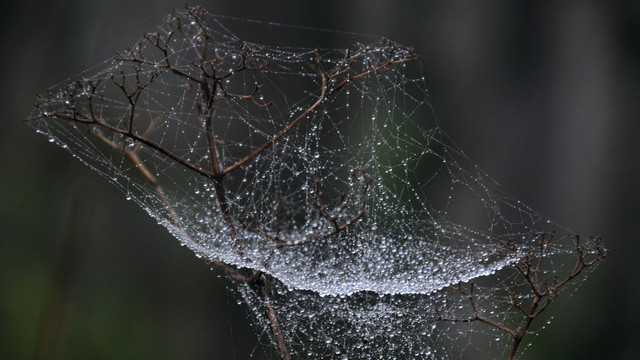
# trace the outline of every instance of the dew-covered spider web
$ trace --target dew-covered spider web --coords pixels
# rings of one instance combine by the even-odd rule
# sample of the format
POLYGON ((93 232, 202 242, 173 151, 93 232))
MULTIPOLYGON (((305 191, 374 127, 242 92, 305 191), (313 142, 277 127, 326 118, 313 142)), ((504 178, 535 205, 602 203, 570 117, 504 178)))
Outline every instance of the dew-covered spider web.
POLYGON ((199 7, 173 11, 155 31, 145 34, 137 43, 74 79, 59 84, 40 97, 27 122, 118 187, 196 254, 225 271, 237 285, 238 293, 253 311, 258 332, 272 343, 282 358, 353 359, 465 358, 510 353, 514 335, 504 329, 519 329, 518 304, 536 295, 515 293, 527 281, 516 282, 518 261, 528 254, 543 254, 539 275, 562 270, 574 247, 554 243, 540 246, 548 222, 505 192, 479 169, 442 132, 432 110, 419 58, 413 49, 383 38, 241 20, 208 14, 199 7))

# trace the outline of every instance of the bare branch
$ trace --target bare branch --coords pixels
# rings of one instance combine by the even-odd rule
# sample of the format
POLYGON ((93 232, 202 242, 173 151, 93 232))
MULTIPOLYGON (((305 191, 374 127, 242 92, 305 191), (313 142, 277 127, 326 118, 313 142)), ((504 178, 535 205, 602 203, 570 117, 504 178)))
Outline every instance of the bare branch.
POLYGON ((521 256, 511 264, 523 280, 530 292, 520 295, 521 285, 516 279, 506 289, 510 299, 510 306, 516 310, 522 317, 522 322, 516 330, 503 325, 484 316, 477 306, 473 292, 474 284, 469 283, 469 290, 465 290, 462 284, 450 287, 456 292, 467 299, 473 315, 469 317, 457 317, 450 310, 446 316, 440 315, 444 312, 439 309, 435 309, 436 316, 428 322, 454 322, 465 323, 478 321, 507 333, 514 338, 508 359, 514 359, 516 355, 524 337, 528 332, 534 319, 540 315, 557 297, 562 287, 581 274, 584 269, 597 263, 606 257, 607 251, 600 246, 601 238, 591 238, 586 245, 582 245, 578 234, 572 237, 574 251, 576 258, 575 264, 570 273, 560 280, 555 276, 550 280, 542 277, 543 262, 554 239, 554 233, 548 234, 542 233, 538 235, 538 247, 522 255, 517 245, 512 241, 503 242, 504 249, 503 256, 521 256), (523 303, 522 298, 527 299, 527 304, 523 303))
MULTIPOLYGON (((356 51, 350 47, 343 60, 336 64, 324 60, 319 48, 315 50, 310 64, 317 73, 317 85, 315 101, 302 109, 298 115, 267 136, 262 144, 251 148, 238 160, 229 165, 222 156, 222 134, 216 134, 216 110, 223 102, 244 103, 259 110, 275 104, 269 99, 263 100, 263 94, 268 95, 261 84, 239 90, 227 84, 252 72, 261 73, 269 64, 260 60, 261 48, 241 41, 233 45, 233 57, 218 50, 218 45, 201 18, 203 8, 188 8, 188 15, 180 15, 174 11, 174 17, 167 22, 166 32, 146 33, 138 45, 115 55, 118 71, 107 80, 84 79, 56 93, 51 92, 41 102, 40 113, 31 119, 50 117, 76 125, 80 124, 94 137, 118 153, 136 168, 155 193, 162 204, 171 223, 185 234, 185 239, 197 245, 197 241, 180 219, 173 204, 150 165, 145 162, 144 151, 150 151, 204 177, 215 191, 214 205, 224 221, 226 235, 235 242, 238 254, 244 256, 240 247, 239 228, 262 236, 273 244, 267 256, 266 264, 276 250, 285 247, 309 243, 331 237, 343 232, 366 216, 370 184, 373 180, 364 169, 350 174, 358 188, 353 196, 341 195, 337 201, 327 203, 322 191, 323 179, 320 171, 309 174, 316 195, 307 204, 307 211, 321 226, 311 232, 291 239, 295 210, 288 209, 282 197, 276 204, 266 204, 267 209, 271 209, 274 219, 272 228, 245 225, 244 218, 254 218, 259 214, 237 214, 232 205, 234 195, 224 183, 227 175, 251 161, 292 132, 306 119, 310 117, 329 99, 346 87, 349 82, 359 81, 379 73, 390 66, 412 61, 418 58, 412 51, 401 50, 398 46, 384 41, 379 48, 364 47, 356 51), (170 117, 159 116, 152 120, 142 119, 140 115, 147 94, 158 90, 168 75, 173 83, 178 82, 193 98, 195 105, 193 126, 206 140, 206 153, 196 162, 154 135, 154 130, 167 124, 170 117), (123 118, 112 121, 105 113, 104 91, 113 88, 120 95, 119 101, 124 112, 123 118), (174 40, 181 40, 184 48, 174 49, 174 40), (374 62, 366 63, 373 51, 374 62), (60 98, 65 104, 58 107, 60 98)), ((265 281, 266 275, 257 270, 236 268, 199 253, 235 281, 254 285, 253 290, 264 302, 266 315, 281 358, 290 359, 289 350, 265 281)), ((480 321, 496 327, 501 326, 486 318, 476 309, 473 297, 469 296, 476 315, 473 321, 480 321)))

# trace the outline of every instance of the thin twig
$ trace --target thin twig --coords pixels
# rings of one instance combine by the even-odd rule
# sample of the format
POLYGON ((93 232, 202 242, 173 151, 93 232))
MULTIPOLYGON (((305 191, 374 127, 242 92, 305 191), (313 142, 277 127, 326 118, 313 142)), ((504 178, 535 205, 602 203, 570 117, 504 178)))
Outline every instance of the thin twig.
MULTIPOLYGON (((542 233, 538 235, 538 248, 531 250, 522 256, 519 247, 512 241, 503 242, 504 248, 502 256, 521 256, 511 264, 523 280, 532 296, 527 306, 521 301, 520 288, 520 283, 514 280, 511 286, 506 289, 510 299, 510 306, 518 311, 523 317, 521 324, 515 329, 503 325, 484 316, 478 308, 473 291, 475 285, 470 282, 468 291, 460 284, 449 287, 463 297, 467 299, 473 315, 469 317, 459 317, 448 311, 446 316, 442 316, 443 310, 435 309, 436 316, 428 320, 428 322, 455 322, 460 323, 481 322, 507 333, 514 339, 508 356, 509 360, 515 359, 523 339, 528 332, 535 318, 539 316, 557 297, 561 288, 581 274, 584 269, 597 263, 606 257, 607 253, 605 249, 600 246, 601 238, 591 238, 587 245, 582 245, 578 234, 572 237, 576 261, 571 272, 559 281, 554 277, 552 281, 541 277, 543 261, 547 254, 550 246, 554 239, 554 233, 548 234, 542 233)), ((527 296, 526 290, 523 295, 527 296)))

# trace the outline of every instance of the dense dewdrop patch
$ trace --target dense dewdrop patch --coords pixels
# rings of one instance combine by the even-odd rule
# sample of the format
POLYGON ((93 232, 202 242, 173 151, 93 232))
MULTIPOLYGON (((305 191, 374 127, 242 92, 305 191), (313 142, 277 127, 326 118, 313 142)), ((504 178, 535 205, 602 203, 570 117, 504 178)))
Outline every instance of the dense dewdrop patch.
MULTIPOLYGON (((494 196, 480 174, 468 173, 455 160, 458 150, 445 143, 431 111, 423 78, 407 75, 406 64, 385 68, 367 78, 353 81, 318 107, 305 122, 225 179, 229 205, 240 216, 250 217, 251 229, 238 229, 237 239, 233 240, 216 204, 217 198, 214 182, 135 138, 127 137, 130 132, 162 147, 194 167, 207 169, 210 159, 207 136, 198 117, 197 89, 188 78, 200 78, 191 43, 203 41, 202 47, 215 45, 215 55, 209 61, 212 68, 220 62, 229 68, 218 90, 239 95, 217 100, 214 111, 214 130, 222 164, 227 167, 277 133, 317 101, 321 91, 321 77, 315 67, 315 49, 277 47, 243 43, 226 29, 215 16, 203 16, 207 21, 207 43, 195 21, 182 24, 181 35, 168 36, 180 17, 173 18, 127 51, 74 81, 52 90, 49 96, 40 100, 30 123, 119 186, 184 243, 202 257, 269 273, 293 288, 315 291, 323 295, 348 295, 362 290, 386 294, 429 293, 456 282, 492 273, 513 259, 490 257, 497 248, 497 228, 512 237, 514 225, 502 218, 501 207, 516 205, 494 196), (431 192, 446 192, 450 203, 458 187, 477 198, 462 200, 475 202, 490 212, 486 229, 475 231, 451 223, 446 209, 433 210, 431 192), (122 153, 125 149, 139 148, 136 155, 163 189, 183 227, 178 229, 154 187, 122 153), (278 234, 280 242, 288 245, 273 251, 274 241, 261 233, 273 229, 278 216, 271 207, 279 205, 291 224, 278 234), (364 215, 337 234, 310 241, 313 236, 331 232, 336 223, 345 224, 361 208, 364 215), (318 217, 310 205, 321 191, 326 213, 318 217), (80 113, 88 108, 87 120, 75 123, 67 118, 80 113), (236 61, 244 57, 245 67, 260 70, 237 73, 236 61), (153 44, 166 36, 167 50, 158 51, 153 44), (365 200, 361 180, 369 181, 365 200), (91 123, 90 116, 96 116, 105 126, 91 123), (120 133, 106 134, 104 127, 118 129, 120 133)), ((384 57, 401 58, 411 50, 384 39, 368 43, 350 42, 345 49, 319 50, 320 62, 327 68, 351 61, 348 54, 361 53, 349 71, 361 73, 384 57)), ((533 238, 532 225, 539 220, 527 207, 516 208, 526 222, 518 225, 526 242, 533 238)))
MULTIPOLYGON (((456 320, 470 317, 467 289, 457 284, 481 281, 491 274, 497 286, 474 286, 472 308, 482 305, 496 318, 509 322, 509 293, 502 290, 516 274, 506 268, 537 247, 546 221, 500 189, 441 132, 432 110, 418 58, 411 49, 386 39, 244 21, 207 14, 197 7, 174 11, 161 26, 113 58, 40 96, 28 123, 121 189, 200 258, 272 276, 270 289, 261 295, 247 282, 239 284, 239 292, 280 349, 284 341, 293 355, 321 358, 454 358, 465 352, 449 350, 469 341, 480 325, 456 320), (315 40, 326 34, 341 46, 303 47, 285 44, 303 40, 311 34, 315 40), (251 36, 264 36, 274 32, 274 40, 251 43, 251 36), (274 327, 273 311, 280 320, 274 327)), ((507 334, 493 327, 484 330, 492 345, 503 343, 507 334)), ((540 252, 546 257, 567 251, 551 245, 540 252)))

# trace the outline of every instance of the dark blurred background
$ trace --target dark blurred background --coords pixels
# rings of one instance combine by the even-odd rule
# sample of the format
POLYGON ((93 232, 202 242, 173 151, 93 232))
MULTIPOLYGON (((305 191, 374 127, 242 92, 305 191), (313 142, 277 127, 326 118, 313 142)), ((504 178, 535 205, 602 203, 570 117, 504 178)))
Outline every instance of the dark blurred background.
MULTIPOLYGON (((212 13, 284 23, 378 34, 417 48, 430 89, 432 101, 443 128, 468 155, 516 197, 550 219, 584 235, 602 235, 611 254, 573 296, 563 298, 550 308, 555 321, 534 340, 524 359, 636 359, 640 329, 640 265, 640 207, 640 1, 517 2, 513 1, 321 1, 314 2, 256 1, 206 1, 202 3, 212 13)), ((85 359, 244 359, 264 356, 242 306, 238 305, 227 281, 196 257, 111 185, 23 123, 34 102, 35 94, 104 60, 155 28, 172 8, 185 6, 183 1, 3 1, 0 26, 3 126, 0 132, 0 359, 39 358, 70 358, 85 359)))

